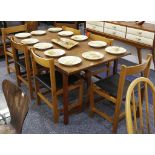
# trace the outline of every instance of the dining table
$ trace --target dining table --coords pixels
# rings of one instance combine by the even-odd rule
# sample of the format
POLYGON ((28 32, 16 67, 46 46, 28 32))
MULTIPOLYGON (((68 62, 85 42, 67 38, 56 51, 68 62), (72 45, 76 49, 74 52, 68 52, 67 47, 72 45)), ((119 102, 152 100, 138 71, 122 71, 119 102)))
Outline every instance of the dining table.
MULTIPOLYGON (((99 48, 95 48, 88 45, 88 42, 92 41, 89 38, 83 41, 78 41, 78 44, 72 48, 70 49, 63 48, 63 47, 57 44, 53 43, 52 42, 51 39, 61 38, 65 38, 57 34, 56 32, 52 32, 46 31, 46 34, 37 36, 38 35, 32 35, 31 38, 35 38, 39 40, 39 42, 41 42, 52 43, 53 45, 52 49, 64 49, 65 51, 65 55, 68 56, 76 56, 81 58, 82 59, 81 63, 78 64, 74 66, 66 66, 59 63, 58 60, 59 57, 54 58, 54 60, 55 66, 58 71, 62 73, 63 79, 63 96, 64 116, 64 124, 68 124, 69 122, 69 102, 68 77, 71 75, 80 73, 81 71, 85 71, 86 75, 88 73, 88 69, 99 66, 99 65, 104 64, 108 62, 114 61, 115 66, 113 71, 114 73, 117 72, 117 61, 121 58, 130 54, 131 53, 127 51, 126 53, 122 54, 117 54, 119 55, 114 54, 110 54, 105 51, 105 47, 99 48), (101 59, 99 60, 88 60, 82 57, 82 53, 86 52, 88 51, 96 51, 101 53, 105 56, 101 59)), ((36 49, 35 53, 39 56, 43 58, 50 58, 50 57, 45 55, 44 52, 46 50, 40 50, 36 49)), ((91 80, 91 75, 87 75, 87 83, 90 84, 91 80)), ((19 43, 21 43, 21 38, 14 37, 14 40, 19 43)), ((27 46, 29 50, 34 47, 32 46, 34 45, 27 45, 27 46)), ((67 38, 71 38, 69 37, 64 37, 67 38)))

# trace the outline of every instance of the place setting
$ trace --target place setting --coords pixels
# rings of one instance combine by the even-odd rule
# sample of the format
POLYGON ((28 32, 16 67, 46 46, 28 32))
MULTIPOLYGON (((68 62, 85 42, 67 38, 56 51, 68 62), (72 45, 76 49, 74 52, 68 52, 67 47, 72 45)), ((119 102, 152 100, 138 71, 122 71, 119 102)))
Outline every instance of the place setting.
POLYGON ((33 47, 39 50, 44 50, 49 49, 53 47, 53 44, 52 43, 40 42, 42 43, 38 43, 34 45, 33 46, 33 47))
POLYGON ((88 60, 99 60, 103 58, 104 58, 104 54, 101 53, 97 51, 89 51, 82 53, 82 57, 88 60))
POLYGON ((62 32, 58 32, 58 35, 65 37, 66 37, 70 36, 74 34, 72 31, 60 31, 62 32))
POLYGON ((74 35, 70 38, 76 41, 84 41, 88 39, 89 38, 85 35, 74 35))
POLYGON ((49 49, 45 51, 44 54, 49 57, 58 57, 62 56, 66 53, 65 50, 61 49, 49 49))
POLYGON ((103 41, 92 41, 88 42, 88 45, 95 48, 101 48, 107 46, 107 43, 103 41))
POLYGON ((36 31, 32 31, 31 34, 34 35, 38 36, 43 35, 47 34, 46 33, 46 31, 44 30, 34 30, 36 31))
POLYGON ((48 31, 51 32, 57 33, 58 32, 62 31, 62 28, 56 27, 51 27, 53 28, 49 28, 48 31))
POLYGON ((39 42, 39 40, 35 38, 27 38, 29 39, 25 39, 21 40, 21 43, 27 45, 31 45, 35 44, 39 42))
POLYGON ((31 36, 31 33, 26 32, 23 32, 15 34, 15 37, 18 38, 27 38, 31 36))
POLYGON ((127 51, 125 48, 117 46, 108 46, 110 47, 106 47, 105 50, 107 53, 117 55, 126 53, 127 51))
POLYGON ((79 64, 83 61, 82 60, 80 57, 76 56, 64 56, 58 59, 58 61, 59 63, 65 66, 74 66, 79 64))

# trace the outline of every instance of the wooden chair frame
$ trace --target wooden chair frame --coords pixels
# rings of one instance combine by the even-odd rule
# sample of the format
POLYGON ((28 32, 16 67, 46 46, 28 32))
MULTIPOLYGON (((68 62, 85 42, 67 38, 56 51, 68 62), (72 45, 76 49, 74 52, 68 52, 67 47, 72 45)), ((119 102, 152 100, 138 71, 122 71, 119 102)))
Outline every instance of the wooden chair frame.
POLYGON ((102 117, 106 119, 113 124, 113 127, 112 132, 115 133, 117 132, 118 122, 118 121, 124 117, 125 113, 123 111, 121 114, 120 110, 122 102, 123 92, 124 87, 125 83, 125 80, 127 76, 136 74, 144 72, 144 77, 148 77, 149 75, 150 67, 152 56, 153 55, 148 54, 146 61, 142 64, 138 64, 138 65, 128 67, 124 65, 121 66, 120 76, 118 86, 117 97, 112 96, 106 92, 101 89, 91 82, 90 91, 90 112, 93 113, 95 112, 96 113, 102 117), (115 104, 115 109, 114 116, 112 117, 101 111, 95 107, 94 100, 94 93, 96 93, 101 96, 115 104))
MULTIPOLYGON (((53 114, 54 122, 57 123, 59 119, 59 112, 63 112, 63 109, 58 109, 58 96, 63 94, 63 89, 57 89, 56 87, 55 70, 54 59, 51 58, 49 59, 42 58, 35 54, 35 50, 33 49, 31 49, 32 53, 32 57, 33 73, 35 83, 36 101, 37 104, 40 104, 40 99, 44 101, 52 110, 53 108, 53 114), (46 98, 45 94, 40 91, 39 87, 39 83, 37 79, 35 78, 39 72, 37 66, 37 64, 46 68, 47 69, 49 69, 50 74, 51 88, 51 92, 50 92, 52 97, 52 101, 50 101, 46 98)), ((83 80, 81 79, 76 82, 76 83, 69 86, 69 91, 79 88, 79 97, 78 102, 73 104, 69 106, 69 109, 70 111, 76 107, 78 107, 81 111, 82 106, 83 86, 83 80)))
POLYGON ((26 31, 27 31, 27 24, 23 25, 15 26, 12 27, 4 28, 1 29, 2 33, 2 35, 3 45, 5 58, 7 70, 10 75, 11 70, 12 71, 15 72, 15 68, 9 65, 13 63, 14 63, 13 56, 13 54, 7 50, 6 40, 8 35, 19 32, 26 31), (11 58, 11 61, 9 61, 9 58, 11 58))
POLYGON ((153 107, 154 117, 154 127, 155 125, 155 88, 154 84, 147 78, 141 77, 136 79, 135 79, 131 84, 128 89, 126 97, 126 104, 125 108, 126 112, 126 120, 127 130, 129 134, 138 133, 144 133, 144 126, 143 115, 142 106, 145 106, 146 110, 146 122, 147 132, 151 134, 149 112, 148 94, 148 86, 151 88, 153 97, 152 98, 153 107), (137 85, 138 87, 138 100, 137 103, 134 95, 135 93, 134 89, 137 85), (140 117, 140 130, 138 129, 137 120, 137 110, 139 111, 140 117), (142 98, 141 82, 143 85, 144 83, 144 90, 145 104, 142 98), (133 122, 132 120, 132 115, 134 120, 133 122), (133 116, 132 114, 133 112, 133 116))
POLYGON ((32 78, 31 60, 30 56, 30 52, 27 47, 26 45, 19 43, 15 42, 13 37, 11 37, 11 45, 13 53, 13 56, 15 64, 16 78, 18 86, 21 86, 21 82, 22 82, 27 86, 29 90, 29 94, 32 100, 33 98, 33 93, 32 78), (26 79, 23 75, 21 71, 20 65, 18 64, 19 58, 18 51, 23 52, 24 56, 24 58, 23 58, 25 63, 26 79))
MULTIPOLYGON (((107 72, 107 76, 111 75, 110 74, 110 67, 112 63, 113 62, 109 62, 107 63, 106 64, 106 68, 103 68, 102 66, 102 68, 95 71, 90 71, 92 76, 94 76, 100 79, 102 78, 97 74, 104 72, 107 72)), ((88 37, 93 40, 96 41, 94 40, 98 40, 106 42, 108 46, 112 46, 113 42, 113 39, 110 39, 102 36, 96 35, 92 33, 90 33, 88 37)))
POLYGON ((62 26, 62 29, 65 31, 71 31, 75 34, 73 35, 81 35, 81 34, 80 30, 73 28, 65 26, 62 26))

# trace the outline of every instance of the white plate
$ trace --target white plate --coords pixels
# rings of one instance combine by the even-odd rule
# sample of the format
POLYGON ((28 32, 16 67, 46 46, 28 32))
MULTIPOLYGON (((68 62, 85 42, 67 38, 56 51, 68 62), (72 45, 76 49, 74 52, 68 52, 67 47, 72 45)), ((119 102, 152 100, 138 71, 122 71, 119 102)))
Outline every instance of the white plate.
POLYGON ((82 57, 89 60, 98 60, 103 58, 105 56, 101 53, 96 51, 90 51, 82 53, 82 57))
POLYGON ((76 41, 83 41, 87 39, 88 37, 85 35, 75 35, 70 38, 76 41))
POLYGON ((55 57, 61 56, 65 54, 65 51, 61 49, 51 49, 47 50, 43 53, 48 56, 55 57))
POLYGON ((58 59, 58 61, 59 63, 67 66, 71 66, 76 65, 80 63, 81 63, 82 59, 80 57, 72 56, 65 56, 58 59))
POLYGON ((49 43, 38 43, 33 46, 34 48, 42 50, 47 49, 53 47, 53 44, 49 43))
POLYGON ((100 48, 100 47, 104 47, 108 44, 106 42, 102 41, 91 41, 87 44, 90 45, 88 46, 100 48))
POLYGON ((111 54, 122 54, 126 52, 126 49, 121 47, 115 46, 110 46, 106 48, 105 47, 105 51, 111 54))
POLYGON ((57 32, 62 31, 62 28, 54 27, 53 28, 49 28, 48 31, 53 32, 57 32))
POLYGON ((74 34, 72 31, 62 31, 58 33, 60 36, 70 36, 74 34))
POLYGON ((42 35, 46 34, 46 31, 42 30, 34 30, 36 31, 32 31, 31 34, 34 35, 42 35))
POLYGON ((21 43, 28 45, 31 45, 39 42, 39 40, 34 38, 27 38, 29 39, 25 39, 21 40, 21 43))
POLYGON ((26 38, 31 36, 31 34, 26 32, 22 32, 24 33, 19 33, 15 34, 15 37, 20 38, 26 38))

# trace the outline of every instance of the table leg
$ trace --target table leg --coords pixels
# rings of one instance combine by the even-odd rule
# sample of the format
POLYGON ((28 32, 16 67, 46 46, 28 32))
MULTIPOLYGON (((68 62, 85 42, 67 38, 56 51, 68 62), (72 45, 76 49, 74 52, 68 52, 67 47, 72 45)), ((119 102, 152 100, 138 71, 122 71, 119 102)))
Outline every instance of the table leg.
POLYGON ((85 71, 86 80, 87 84, 88 93, 87 94, 86 102, 86 106, 89 106, 89 97, 90 91, 91 77, 91 73, 89 71, 85 71))
POLYGON ((63 73, 63 98, 64 112, 64 124, 67 125, 69 121, 69 117, 68 106, 68 99, 69 101, 68 96, 68 75, 67 75, 63 73))
POLYGON ((143 63, 142 62, 142 56, 141 49, 139 48, 137 48, 137 52, 139 64, 143 63))
POLYGON ((118 60, 114 60, 114 61, 113 74, 116 74, 117 72, 118 64, 118 60))

